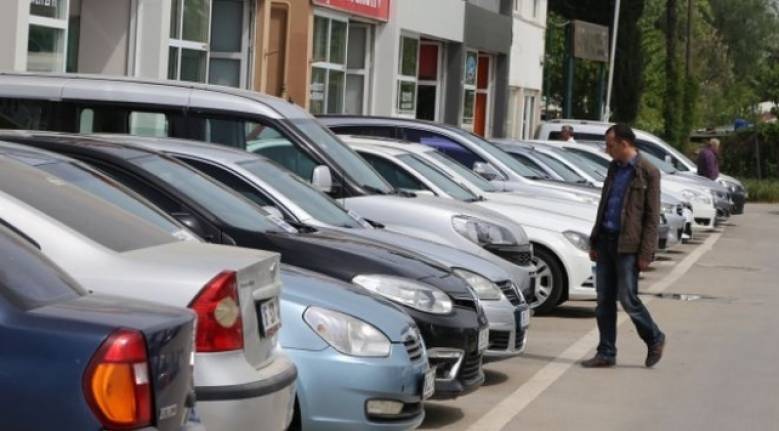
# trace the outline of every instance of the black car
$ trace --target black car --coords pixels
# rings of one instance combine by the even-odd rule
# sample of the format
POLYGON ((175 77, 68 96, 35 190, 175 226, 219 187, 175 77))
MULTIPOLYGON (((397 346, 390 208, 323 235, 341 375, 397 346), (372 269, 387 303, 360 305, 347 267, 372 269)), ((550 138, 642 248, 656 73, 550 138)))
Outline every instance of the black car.
POLYGON ((432 366, 437 368, 436 398, 452 398, 476 389, 484 382, 481 366, 482 354, 487 342, 487 321, 472 290, 464 281, 448 269, 411 252, 382 244, 376 244, 345 233, 305 226, 294 226, 267 213, 259 207, 179 161, 132 143, 124 137, 121 144, 102 138, 52 134, 10 134, 1 136, 5 140, 52 151, 86 162, 127 186, 184 224, 207 241, 280 252, 283 262, 315 271, 356 284, 395 301, 416 321, 427 345, 432 366))
POLYGON ((118 429, 172 430, 194 429, 194 424, 186 425, 188 412, 194 403, 193 374, 190 360, 193 349, 194 313, 188 310, 106 295, 90 294, 41 254, 35 242, 13 226, 0 219, 0 340, 2 347, 0 359, 0 402, 4 406, 0 415, 0 430, 89 430, 118 429))

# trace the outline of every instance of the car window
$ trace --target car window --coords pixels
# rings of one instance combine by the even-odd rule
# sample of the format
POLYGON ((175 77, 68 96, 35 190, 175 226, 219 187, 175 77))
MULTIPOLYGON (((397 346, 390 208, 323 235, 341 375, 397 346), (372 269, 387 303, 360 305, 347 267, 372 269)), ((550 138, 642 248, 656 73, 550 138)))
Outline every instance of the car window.
POLYGON ((478 200, 478 196, 472 193, 449 176, 431 164, 415 155, 409 154, 398 155, 398 159, 441 189, 451 197, 458 200, 471 202, 478 200))
POLYGON ((23 240, 5 228, 0 227, 0 295, 20 309, 27 310, 58 302, 72 300, 87 293, 74 281, 35 249, 31 247, 23 240))
POLYGON ((578 154, 560 149, 556 151, 563 157, 564 157, 576 166, 581 169, 597 181, 604 181, 606 178, 607 170, 605 170, 598 164, 578 154))
POLYGON ((464 179, 485 192, 497 192, 501 190, 488 180, 462 165, 443 153, 436 151, 433 151, 426 153, 427 156, 451 170, 464 179))
POLYGON ((513 152, 508 153, 515 159, 531 170, 536 176, 541 177, 548 177, 548 175, 545 171, 543 167, 535 161, 523 154, 511 151, 513 152))
POLYGON ((414 191, 415 190, 429 190, 429 188, 416 178, 401 168, 396 164, 382 157, 360 151, 360 155, 378 171, 383 177, 387 181, 394 187, 398 189, 414 191))
MULTIPOLYGON (((58 221, 64 225, 86 237, 114 251, 121 252, 156 246, 177 241, 176 237, 154 225, 114 205, 106 204, 106 201, 67 182, 58 177, 16 162, 11 164, 6 160, 0 162, 0 190, 10 195, 58 221)), ((43 238, 33 238, 40 243, 43 238)))
POLYGON ((453 129, 454 132, 462 136, 485 152, 499 161, 517 174, 523 177, 531 177, 535 176, 534 173, 516 160, 507 153, 500 149, 492 143, 485 140, 479 136, 461 129, 453 129))
POLYGON ((566 148, 563 150, 572 153, 588 160, 607 170, 611 162, 605 157, 599 156, 588 151, 572 148, 566 148))
MULTIPOLYGON (((355 181, 364 188, 368 188, 379 193, 389 194, 394 192, 389 184, 367 163, 350 148, 342 142, 328 129, 313 118, 285 120, 294 128, 307 137, 308 141, 314 144, 333 160, 340 165, 341 169, 355 181)), ((307 180, 312 177, 302 177, 307 180)))
POLYGON ((122 106, 90 106, 79 109, 78 128, 78 133, 117 133, 151 137, 167 137, 172 135, 171 125, 172 117, 170 113, 148 110, 132 110, 122 106))
POLYGON ((126 211, 131 213, 182 239, 195 239, 192 235, 182 226, 154 207, 112 179, 81 167, 74 163, 64 162, 46 163, 35 167, 55 176, 119 207, 126 211))
POLYGON ((671 164, 665 161, 660 159, 653 154, 649 153, 642 153, 643 156, 658 169, 667 174, 673 174, 679 171, 671 164))
MULTIPOLYGON (((682 171, 689 171, 688 167, 679 159, 687 157, 680 153, 676 154, 671 151, 669 151, 657 144, 641 139, 636 139, 636 145, 642 152, 650 154, 661 161, 672 166, 675 170, 682 171), (670 156, 670 162, 666 161, 666 156, 670 156)), ((692 164, 692 162, 687 159, 688 163, 692 164)))
POLYGON ((363 227, 349 213, 329 197, 295 175, 272 162, 260 159, 254 159, 239 163, 241 167, 245 169, 270 186, 274 191, 282 194, 314 218, 324 223, 335 226, 353 228, 363 227))
POLYGON ((0 128, 5 129, 38 130, 50 130, 52 125, 49 123, 54 107, 54 102, 35 100, 29 100, 9 98, 0 98, 0 128))
POLYGON ((284 229, 276 223, 267 218, 268 214, 259 207, 235 194, 226 188, 187 166, 155 155, 150 155, 132 159, 132 163, 149 172, 210 212, 231 226, 241 229, 260 232, 271 231, 283 231, 284 229))
POLYGON ((220 167, 210 163, 179 157, 176 158, 187 164, 226 186, 230 189, 240 194, 245 198, 250 200, 260 206, 275 206, 275 203, 252 185, 236 175, 220 167))
POLYGON ((563 162, 542 152, 536 152, 535 155, 566 182, 577 183, 587 182, 587 180, 577 173, 563 162))
POLYGON ((453 140, 434 132, 423 130, 408 128, 404 130, 406 140, 410 142, 418 143, 432 147, 452 158, 472 170, 476 162, 484 162, 484 160, 478 155, 463 145, 453 140))

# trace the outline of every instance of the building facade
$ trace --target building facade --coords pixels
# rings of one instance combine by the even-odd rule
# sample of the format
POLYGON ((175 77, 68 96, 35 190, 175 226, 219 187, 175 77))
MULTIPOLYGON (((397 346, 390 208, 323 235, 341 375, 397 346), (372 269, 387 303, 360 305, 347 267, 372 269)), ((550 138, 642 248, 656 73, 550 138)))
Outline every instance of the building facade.
POLYGON ((94 0, 5 0, 0 17, 0 32, 7 42, 0 52, 0 70, 89 73, 210 83, 252 89, 290 100, 316 114, 337 113, 398 116, 446 122, 485 136, 528 136, 538 117, 542 80, 546 0, 94 0))
POLYGON ((533 139, 535 131, 541 119, 541 105, 543 85, 547 12, 547 0, 513 0, 513 32, 510 62, 509 87, 509 109, 507 121, 507 136, 519 139, 533 139))

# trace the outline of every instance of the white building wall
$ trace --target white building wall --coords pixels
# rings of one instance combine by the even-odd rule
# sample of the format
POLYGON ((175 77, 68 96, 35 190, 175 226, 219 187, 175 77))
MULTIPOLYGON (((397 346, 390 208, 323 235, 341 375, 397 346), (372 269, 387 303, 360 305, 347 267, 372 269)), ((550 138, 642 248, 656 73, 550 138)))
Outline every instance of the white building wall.
POLYGON ((127 74, 129 28, 131 21, 131 0, 81 0, 81 21, 79 44, 78 73, 118 75, 123 75, 127 74))
POLYGON ((131 24, 131 32, 135 31, 134 49, 130 52, 132 68, 131 76, 143 78, 158 79, 167 79, 168 73, 168 55, 170 28, 171 0, 137 0, 137 8, 135 12, 135 20, 131 24))
POLYGON ((3 42, 0 45, 0 71, 26 71, 27 60, 28 22, 30 4, 30 0, 3 0, 2 13, 0 13, 0 38, 3 42))
POLYGON ((397 89, 396 78, 398 71, 398 64, 401 34, 408 33, 447 41, 462 42, 465 7, 465 1, 439 0, 393 0, 391 4, 390 21, 377 29, 374 49, 375 55, 373 90, 373 98, 370 105, 369 114, 380 115, 393 115, 397 89))
POLYGON ((510 62, 509 83, 511 93, 507 130, 509 136, 513 138, 523 138, 532 136, 536 125, 540 122, 541 98, 543 87, 543 78, 547 13, 547 0, 515 0, 512 49, 510 62), (526 97, 534 97, 533 112, 525 112, 526 97))

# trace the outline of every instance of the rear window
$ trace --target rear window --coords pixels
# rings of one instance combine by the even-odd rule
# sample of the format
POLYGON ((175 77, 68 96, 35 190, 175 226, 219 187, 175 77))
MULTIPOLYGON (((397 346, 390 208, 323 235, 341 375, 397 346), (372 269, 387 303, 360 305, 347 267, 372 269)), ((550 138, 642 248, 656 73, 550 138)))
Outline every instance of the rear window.
POLYGON ((58 221, 71 229, 111 250, 123 252, 160 245, 177 241, 175 237, 142 219, 67 182, 58 177, 24 165, 12 163, 6 159, 0 161, 0 190, 8 194, 58 221))
POLYGON ((22 239, 4 228, 0 226, 0 296, 20 309, 27 310, 58 302, 70 300, 84 295, 85 291, 81 288, 71 279, 22 239))

